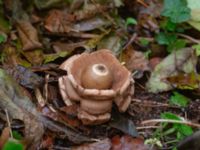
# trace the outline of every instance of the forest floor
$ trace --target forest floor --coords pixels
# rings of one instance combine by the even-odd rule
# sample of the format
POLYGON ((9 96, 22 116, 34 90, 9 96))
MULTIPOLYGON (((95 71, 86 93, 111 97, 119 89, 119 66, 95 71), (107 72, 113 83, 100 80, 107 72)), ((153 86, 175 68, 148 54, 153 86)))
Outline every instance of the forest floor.
POLYGON ((196 0, 83 0, 48 0, 44 1, 36 0, 32 1, 18 0, 0 0, 0 105, 0 149, 7 150, 13 149, 20 150, 24 149, 89 150, 155 150, 160 149, 179 150, 199 150, 200 129, 200 65, 199 61, 200 49, 200 3, 196 0), (87 66, 101 62, 107 66, 111 74, 111 86, 104 91, 115 91, 117 95, 103 94, 102 89, 97 88, 90 89, 85 81, 94 83, 91 76, 83 81, 81 74, 87 66), (129 83, 123 91, 125 83, 129 83), (105 48, 109 51, 100 51, 105 48))

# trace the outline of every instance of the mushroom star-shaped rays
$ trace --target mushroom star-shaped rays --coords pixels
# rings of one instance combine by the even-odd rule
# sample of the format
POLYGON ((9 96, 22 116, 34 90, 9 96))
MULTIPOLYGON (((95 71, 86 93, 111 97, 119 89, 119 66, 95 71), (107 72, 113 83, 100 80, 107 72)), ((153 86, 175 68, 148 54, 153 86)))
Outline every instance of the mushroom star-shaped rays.
POLYGON ((79 55, 75 55, 70 58, 61 64, 60 68, 66 70, 68 74, 59 78, 59 85, 61 94, 63 99, 67 105, 71 105, 75 102, 80 102, 80 108, 78 114, 78 118, 81 119, 84 124, 98 124, 103 123, 109 120, 113 101, 115 102, 121 112, 126 111, 131 101, 131 97, 134 93, 134 87, 133 80, 129 71, 123 66, 120 63, 112 53, 108 50, 103 49, 92 53, 84 53, 79 55))

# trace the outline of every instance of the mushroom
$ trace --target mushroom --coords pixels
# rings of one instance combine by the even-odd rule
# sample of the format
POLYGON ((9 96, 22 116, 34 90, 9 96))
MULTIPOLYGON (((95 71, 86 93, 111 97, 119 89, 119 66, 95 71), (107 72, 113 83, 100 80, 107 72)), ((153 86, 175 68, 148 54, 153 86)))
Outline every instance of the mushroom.
POLYGON ((100 124, 105 122, 109 120, 111 116, 110 114, 113 102, 118 106, 120 112, 125 112, 127 109, 131 101, 131 97, 134 93, 134 82, 129 71, 123 66, 120 63, 117 59, 111 52, 111 51, 106 49, 102 49, 92 53, 84 53, 72 56, 63 63, 60 67, 61 69, 66 70, 68 74, 59 78, 59 87, 61 95, 66 105, 73 105, 73 103, 78 102, 80 103, 80 107, 78 113, 78 117, 84 124, 89 125, 100 124))

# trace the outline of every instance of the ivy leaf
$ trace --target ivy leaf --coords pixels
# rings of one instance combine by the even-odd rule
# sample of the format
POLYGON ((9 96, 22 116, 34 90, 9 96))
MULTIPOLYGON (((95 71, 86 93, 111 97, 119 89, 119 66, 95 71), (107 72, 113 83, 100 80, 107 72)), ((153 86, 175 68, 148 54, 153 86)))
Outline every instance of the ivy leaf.
POLYGON ((164 0, 164 8, 161 14, 166 17, 169 17, 171 22, 176 23, 181 23, 189 20, 190 18, 190 14, 191 10, 187 7, 187 2, 184 0, 164 0))
POLYGON ((167 48, 167 51, 171 53, 172 51, 180 49, 185 47, 186 45, 186 41, 182 39, 176 39, 176 40, 169 44, 167 48))
POLYGON ((170 98, 170 102, 171 104, 176 105, 182 107, 186 107, 188 105, 189 99, 183 95, 177 92, 173 92, 173 94, 170 98))
POLYGON ((161 32, 156 36, 156 41, 161 45, 168 45, 174 42, 177 38, 178 37, 174 34, 167 33, 161 32))

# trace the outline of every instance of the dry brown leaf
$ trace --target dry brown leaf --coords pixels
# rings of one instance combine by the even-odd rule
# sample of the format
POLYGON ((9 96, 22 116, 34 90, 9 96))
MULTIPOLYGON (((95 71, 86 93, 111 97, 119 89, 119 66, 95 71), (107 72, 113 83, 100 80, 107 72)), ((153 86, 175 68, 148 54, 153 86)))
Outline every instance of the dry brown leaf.
POLYGON ((66 106, 61 108, 61 111, 64 113, 60 113, 60 116, 62 119, 63 120, 68 124, 73 127, 79 127, 81 124, 80 120, 77 118, 78 112, 78 105, 73 105, 71 106, 66 106))
POLYGON ((158 57, 154 57, 150 59, 149 62, 150 68, 153 70, 156 66, 157 65, 162 61, 162 58, 158 57))
POLYGON ((5 127, 2 132, 1 136, 0 137, 0 150, 8 140, 10 136, 10 128, 9 127, 5 127))
POLYGON ((27 60, 33 65, 41 65, 43 61, 44 58, 43 53, 41 49, 36 49, 38 50, 30 51, 25 51, 23 54, 24 58, 25 56, 27 60))
POLYGON ((48 16, 45 21, 45 25, 44 26, 46 30, 47 28, 47 31, 54 33, 67 33, 71 31, 74 31, 71 26, 71 24, 74 20, 74 19, 73 15, 67 14, 66 12, 58 10, 53 10, 51 11, 50 11, 48 16))
POLYGON ((37 31, 32 25, 30 22, 26 21, 17 21, 17 28, 19 35, 20 38, 22 42, 23 46, 23 50, 30 50, 38 48, 41 48, 42 46, 42 45, 39 41, 37 31))
POLYGON ((143 139, 139 138, 134 138, 130 136, 126 135, 124 136, 121 137, 121 138, 118 136, 114 136, 112 139, 112 149, 110 150, 149 150, 149 148, 146 144, 145 146, 144 143, 143 139))
POLYGON ((53 137, 49 136, 45 137, 44 137, 41 143, 41 147, 39 148, 44 149, 51 149, 51 148, 53 145, 53 137))
POLYGON ((137 70, 144 71, 148 71, 150 69, 149 66, 149 62, 145 57, 143 53, 135 50, 132 46, 129 46, 124 52, 123 50, 122 57, 121 56, 123 62, 124 60, 125 64, 125 65, 131 72, 137 70))
POLYGON ((77 21, 83 20, 84 19, 88 19, 93 17, 98 14, 104 13, 110 9, 112 9, 108 6, 97 4, 87 4, 83 9, 83 10, 76 11, 74 14, 75 17, 77 21))
POLYGON ((32 145, 34 148, 38 145, 41 138, 43 134, 44 130, 42 123, 38 121, 37 117, 37 112, 34 106, 30 100, 26 96, 22 95, 21 91, 20 91, 19 87, 14 80, 7 75, 4 70, 1 69, 0 72, 1 75, 0 80, 0 88, 1 86, 0 95, 1 98, 0 103, 0 108, 3 109, 7 109, 10 118, 13 119, 18 119, 24 121, 25 127, 25 139, 30 141, 32 145))
POLYGON ((93 143, 89 144, 84 144, 80 146, 72 148, 72 150, 110 150, 111 146, 111 142, 110 139, 106 138, 106 139, 93 143))
POLYGON ((4 57, 3 64, 5 66, 14 66, 18 65, 29 66, 32 64, 30 64, 25 60, 22 59, 20 54, 16 49, 16 48, 9 45, 5 45, 5 49, 4 47, 3 52, 4 57))
POLYGON ((55 52, 68 51, 69 51, 69 53, 73 52, 76 48, 84 47, 84 46, 86 42, 82 41, 84 42, 70 43, 56 42, 53 43, 53 48, 55 52))

